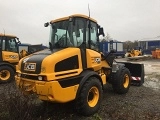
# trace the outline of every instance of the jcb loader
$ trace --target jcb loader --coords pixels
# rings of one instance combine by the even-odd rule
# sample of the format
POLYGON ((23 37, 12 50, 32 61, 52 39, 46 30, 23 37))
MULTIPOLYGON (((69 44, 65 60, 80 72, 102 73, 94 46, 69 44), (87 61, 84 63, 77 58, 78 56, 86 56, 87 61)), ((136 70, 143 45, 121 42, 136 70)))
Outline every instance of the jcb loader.
POLYGON ((136 47, 133 49, 132 50, 128 49, 127 48, 127 52, 125 56, 127 57, 131 57, 142 56, 143 54, 143 52, 141 48, 137 46, 138 47, 136 47))
POLYGON ((104 55, 99 52, 99 35, 104 35, 103 28, 98 25, 96 20, 85 15, 77 14, 53 20, 47 23, 45 23, 45 27, 50 26, 51 29, 49 43, 50 49, 47 49, 20 60, 17 69, 17 73, 15 77, 18 88, 26 95, 33 94, 37 94, 40 100, 44 101, 53 102, 65 103, 71 101, 75 101, 75 108, 77 112, 83 115, 89 115, 93 114, 98 111, 101 103, 103 94, 104 86, 109 83, 111 83, 114 91, 120 94, 124 94, 128 92, 133 77, 137 77, 140 81, 144 81, 144 73, 143 64, 123 63, 118 63, 114 62, 113 49, 108 55, 104 55))
MULTIPOLYGON (((19 47, 21 43, 17 37, 13 35, 5 34, 0 34, 0 83, 6 83, 14 80, 15 76, 16 69, 16 65, 17 65, 20 59, 30 54, 31 54, 30 49, 36 48, 36 47, 40 48, 40 45, 28 45, 28 50, 23 49, 20 51, 19 52, 19 47)), ((38 51, 40 50, 38 49, 37 49, 38 51)))

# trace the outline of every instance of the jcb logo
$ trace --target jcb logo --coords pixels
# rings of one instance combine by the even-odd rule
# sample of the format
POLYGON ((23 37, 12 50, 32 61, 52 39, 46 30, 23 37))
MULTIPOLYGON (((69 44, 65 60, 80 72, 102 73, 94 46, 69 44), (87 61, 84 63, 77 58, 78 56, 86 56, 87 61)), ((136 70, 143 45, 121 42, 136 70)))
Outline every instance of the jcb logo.
POLYGON ((36 69, 36 63, 25 63, 24 68, 24 70, 29 71, 35 71, 36 69))
POLYGON ((99 64, 101 61, 102 60, 98 57, 96 57, 95 60, 95 62, 99 64))

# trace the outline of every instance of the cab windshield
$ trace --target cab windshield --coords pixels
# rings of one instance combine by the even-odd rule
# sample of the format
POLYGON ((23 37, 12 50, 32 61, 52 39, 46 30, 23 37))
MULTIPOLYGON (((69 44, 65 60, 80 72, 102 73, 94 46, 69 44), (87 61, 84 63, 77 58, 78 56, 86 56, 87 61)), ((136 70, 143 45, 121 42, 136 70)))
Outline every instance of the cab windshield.
POLYGON ((12 37, 8 37, 4 36, 5 37, 0 37, 0 46, 2 50, 3 51, 16 52, 18 52, 17 42, 16 38, 12 37))
POLYGON ((53 49, 57 48, 74 47, 80 47, 84 44, 87 49, 89 47, 88 43, 91 43, 93 45, 93 49, 97 49, 97 24, 93 22, 91 22, 91 29, 89 34, 88 22, 89 20, 82 18, 77 18, 79 17, 75 18, 73 19, 75 20, 69 21, 70 20, 65 20, 53 23, 51 23, 50 40, 51 45, 52 43, 53 49), (89 40, 90 38, 90 42, 89 40))

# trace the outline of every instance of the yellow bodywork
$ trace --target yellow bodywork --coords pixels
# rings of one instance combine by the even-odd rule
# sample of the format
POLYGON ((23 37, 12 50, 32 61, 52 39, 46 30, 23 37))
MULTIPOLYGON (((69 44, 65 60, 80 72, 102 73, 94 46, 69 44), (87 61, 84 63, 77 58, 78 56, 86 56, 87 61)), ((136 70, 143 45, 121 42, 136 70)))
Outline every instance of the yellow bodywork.
POLYGON ((28 55, 28 52, 24 49, 22 50, 21 50, 19 55, 20 57, 21 58, 22 58, 28 55))
POLYGON ((57 19, 49 21, 52 23, 61 21, 66 20, 72 17, 82 17, 88 19, 97 23, 97 21, 96 20, 85 15, 79 14, 75 14, 73 15, 64 17, 57 19))
POLYGON ((70 77, 78 75, 82 72, 81 58, 80 51, 78 48, 67 48, 62 50, 61 50, 52 54, 48 56, 42 61, 41 70, 41 74, 43 75, 47 75, 47 79, 48 81, 60 79, 68 77, 70 77), (56 63, 57 63, 73 56, 76 56, 74 55, 78 55, 79 64, 79 68, 77 70, 77 66, 75 66, 75 69, 71 70, 56 72, 55 71, 55 67, 56 63), (72 74, 69 74, 70 73, 72 74))
POLYGON ((139 50, 130 50, 132 51, 127 53, 127 57, 133 57, 142 55, 142 52, 139 50))
POLYGON ((95 72, 96 71, 101 69, 101 64, 100 66, 101 62, 101 54, 100 54, 97 52, 90 49, 87 49, 86 52, 87 56, 86 54, 87 58, 87 68, 93 68, 95 72))
MULTIPOLYGON (((34 76, 44 76, 46 77, 46 81, 34 80, 21 77, 18 77, 18 75, 15 76, 16 82, 20 89, 26 94, 36 93, 39 97, 39 99, 49 101, 56 102, 60 102, 62 103, 70 101, 75 99, 77 93, 78 87, 79 89, 79 84, 72 85, 67 87, 64 87, 60 85, 59 80, 70 78, 80 75, 80 72, 81 74, 83 70, 82 65, 80 49, 78 48, 66 48, 59 51, 47 56, 47 57, 43 59, 41 66, 41 73, 37 75, 35 74, 29 74, 29 75, 34 76), (63 71, 55 72, 55 65, 59 62, 71 57, 77 55, 78 57, 78 68, 75 66, 76 69, 68 70, 63 71)), ((97 71, 97 72, 101 78, 101 80, 102 84, 106 84, 106 74, 103 73, 102 67, 104 66, 108 66, 108 68, 110 68, 108 64, 105 61, 101 60, 101 54, 93 50, 87 49, 86 48, 86 53, 87 59, 86 57, 87 63, 87 68, 93 69, 93 71, 97 71)), ((28 74, 27 73, 23 73, 20 71, 21 65, 24 59, 21 59, 17 67, 17 70, 18 74, 23 74, 28 75, 28 74)))
POLYGON ((35 93, 39 96, 39 99, 47 101, 57 102, 61 102, 61 103, 69 101, 74 100, 76 95, 77 91, 79 85, 76 85, 65 88, 62 88, 58 81, 48 81, 50 82, 42 81, 35 80, 37 81, 35 81, 27 79, 23 79, 19 77, 16 76, 15 79, 16 77, 16 82, 19 87, 24 93, 24 94, 28 94, 35 93))
POLYGON ((7 61, 11 63, 18 63, 19 61, 19 57, 18 53, 11 52, 7 51, 2 51, 2 57, 3 61, 7 61))

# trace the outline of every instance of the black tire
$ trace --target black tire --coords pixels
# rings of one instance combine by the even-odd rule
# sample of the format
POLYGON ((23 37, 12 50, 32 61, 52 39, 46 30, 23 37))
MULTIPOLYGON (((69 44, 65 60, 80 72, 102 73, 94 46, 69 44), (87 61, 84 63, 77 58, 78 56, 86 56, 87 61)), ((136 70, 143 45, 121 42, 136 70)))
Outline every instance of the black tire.
POLYGON ((11 67, 7 66, 0 66, 0 83, 7 83, 12 81, 13 79, 14 81, 14 76, 15 72, 14 71, 11 67))
POLYGON ((88 79, 84 84, 81 89, 80 94, 79 94, 77 99, 76 100, 76 109, 78 113, 84 115, 84 116, 88 116, 93 114, 97 112, 99 110, 102 99, 102 86, 99 80, 100 79, 94 78, 96 77, 92 77, 88 79))
POLYGON ((131 83, 131 76, 129 71, 126 67, 122 67, 117 73, 116 75, 115 73, 113 77, 114 79, 112 83, 112 86, 114 91, 119 94, 123 94, 127 93, 130 87, 131 83))

